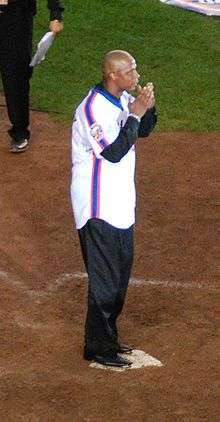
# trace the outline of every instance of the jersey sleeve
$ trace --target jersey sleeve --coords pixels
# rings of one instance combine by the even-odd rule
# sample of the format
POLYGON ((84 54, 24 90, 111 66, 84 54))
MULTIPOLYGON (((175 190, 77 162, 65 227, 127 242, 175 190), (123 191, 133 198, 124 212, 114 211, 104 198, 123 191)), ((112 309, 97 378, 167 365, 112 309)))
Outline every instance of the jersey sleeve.
POLYGON ((84 106, 84 127, 86 131, 86 137, 90 144, 97 158, 102 159, 101 152, 109 145, 114 141, 116 137, 114 131, 111 131, 110 116, 106 116, 105 110, 102 108, 103 104, 99 102, 98 94, 93 92, 92 92, 87 99, 84 106))
POLYGON ((155 106, 154 107, 148 110, 147 111, 141 119, 140 125, 138 133, 138 137, 140 138, 148 137, 149 135, 153 130, 157 123, 157 114, 155 106))
POLYGON ((121 129, 118 136, 115 141, 104 149, 101 154, 104 158, 113 163, 117 163, 127 154, 130 149, 135 143, 138 137, 139 122, 135 117, 129 116, 125 124, 121 129))

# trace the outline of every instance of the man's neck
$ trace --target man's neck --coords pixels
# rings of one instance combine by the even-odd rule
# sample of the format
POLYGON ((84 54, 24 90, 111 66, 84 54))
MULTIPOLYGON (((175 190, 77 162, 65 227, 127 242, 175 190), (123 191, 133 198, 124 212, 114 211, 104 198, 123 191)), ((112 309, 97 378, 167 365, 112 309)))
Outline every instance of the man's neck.
POLYGON ((121 91, 116 87, 112 84, 107 81, 103 80, 102 83, 104 87, 110 94, 119 99, 120 99, 121 95, 122 95, 123 91, 121 91))

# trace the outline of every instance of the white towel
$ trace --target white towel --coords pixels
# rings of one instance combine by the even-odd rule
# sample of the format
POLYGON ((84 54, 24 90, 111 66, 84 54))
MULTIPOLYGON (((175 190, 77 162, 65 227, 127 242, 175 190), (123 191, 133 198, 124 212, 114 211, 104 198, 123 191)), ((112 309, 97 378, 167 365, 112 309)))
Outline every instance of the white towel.
POLYGON ((34 67, 35 66, 41 63, 45 58, 45 56, 48 50, 51 46, 52 45, 55 38, 55 34, 52 32, 47 32, 43 37, 38 44, 38 47, 36 52, 34 56, 31 61, 30 66, 34 67))

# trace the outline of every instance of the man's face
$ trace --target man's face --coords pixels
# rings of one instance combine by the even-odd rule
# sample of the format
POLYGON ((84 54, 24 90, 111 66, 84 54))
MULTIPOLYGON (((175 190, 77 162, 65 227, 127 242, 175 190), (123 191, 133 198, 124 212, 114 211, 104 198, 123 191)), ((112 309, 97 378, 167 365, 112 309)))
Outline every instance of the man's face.
POLYGON ((120 90, 122 91, 124 90, 131 91, 135 90, 136 87, 138 83, 140 76, 137 71, 136 68, 136 64, 135 60, 131 57, 131 59, 126 59, 126 61, 122 61, 120 68, 120 69, 115 72, 114 73, 114 80, 120 90))

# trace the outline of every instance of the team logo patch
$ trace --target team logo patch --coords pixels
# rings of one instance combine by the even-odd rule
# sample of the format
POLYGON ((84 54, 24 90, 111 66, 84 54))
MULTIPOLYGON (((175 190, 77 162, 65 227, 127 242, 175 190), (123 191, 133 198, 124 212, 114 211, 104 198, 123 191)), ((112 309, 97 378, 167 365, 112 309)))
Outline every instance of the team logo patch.
POLYGON ((93 138, 98 142, 104 137, 104 132, 102 126, 96 123, 95 123, 91 126, 90 131, 90 133, 93 138))

